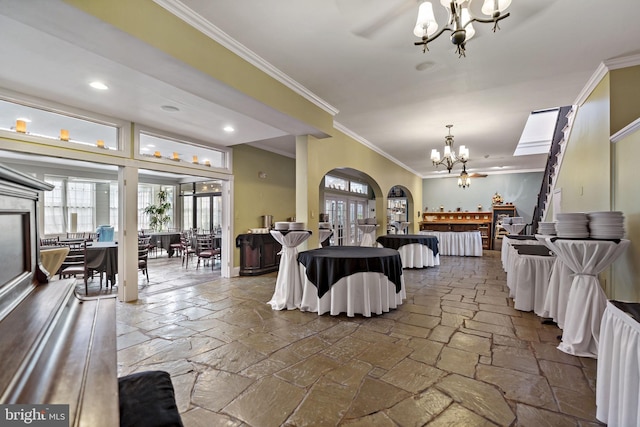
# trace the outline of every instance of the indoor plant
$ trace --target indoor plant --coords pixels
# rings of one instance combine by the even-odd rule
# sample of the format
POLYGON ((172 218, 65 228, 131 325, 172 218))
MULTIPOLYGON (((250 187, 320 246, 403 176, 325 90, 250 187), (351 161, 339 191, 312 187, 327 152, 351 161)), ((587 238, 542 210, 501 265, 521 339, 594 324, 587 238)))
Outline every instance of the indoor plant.
POLYGON ((171 207, 171 204, 168 200, 168 194, 166 190, 162 190, 157 193, 158 205, 154 204, 147 206, 143 211, 150 216, 149 226, 154 230, 160 232, 169 223, 171 219, 168 213, 171 207))

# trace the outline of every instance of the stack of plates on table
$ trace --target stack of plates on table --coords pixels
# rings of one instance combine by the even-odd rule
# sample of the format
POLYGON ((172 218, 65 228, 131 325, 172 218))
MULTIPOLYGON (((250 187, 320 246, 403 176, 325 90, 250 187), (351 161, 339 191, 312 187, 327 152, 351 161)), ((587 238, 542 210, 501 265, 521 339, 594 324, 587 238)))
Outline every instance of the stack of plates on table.
POLYGON ((545 235, 556 235, 556 224, 553 222, 539 222, 538 225, 538 234, 545 235))
POLYGON ((328 222, 319 222, 319 229, 330 229, 331 227, 330 223, 328 222))
POLYGON ((365 221, 366 224, 369 225, 376 225, 376 219, 375 217, 373 218, 367 218, 365 221))
POLYGON ((606 211, 602 212, 594 212, 588 213, 590 233, 590 237, 597 239, 621 239, 624 235, 625 231, 624 226, 624 217, 621 211, 606 211))
POLYGON ((289 222, 275 222, 275 224, 274 226, 275 230, 281 230, 279 231, 285 230, 289 230, 289 222))
POLYGON ((357 225, 365 225, 367 220, 365 219, 357 219, 356 222, 357 220, 357 225))
POLYGON ((295 230, 297 231, 304 230, 304 223, 302 222, 290 222, 289 225, 288 229, 291 230, 295 230))
POLYGON ((556 216, 557 221, 555 225, 557 236, 563 238, 573 238, 582 239, 589 238, 590 234, 588 226, 589 220, 586 213, 558 213, 556 216))

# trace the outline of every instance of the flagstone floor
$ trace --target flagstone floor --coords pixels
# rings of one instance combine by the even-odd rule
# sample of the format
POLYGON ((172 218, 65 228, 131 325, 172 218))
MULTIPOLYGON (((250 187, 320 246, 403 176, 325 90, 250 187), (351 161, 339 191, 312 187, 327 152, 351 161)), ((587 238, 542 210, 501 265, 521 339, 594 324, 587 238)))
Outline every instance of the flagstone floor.
POLYGON ((179 260, 160 258, 150 265, 150 282, 140 288, 140 299, 134 303, 118 303, 117 316, 119 376, 143 370, 165 370, 171 374, 184 426, 461 426, 595 426, 595 394, 596 360, 569 356, 556 349, 561 331, 553 325, 543 325, 536 315, 515 310, 506 290, 506 276, 501 267, 499 252, 486 251, 483 257, 441 257, 440 267, 404 270, 407 298, 399 308, 373 318, 321 315, 297 311, 273 311, 266 303, 273 293, 276 275, 222 279, 216 269, 181 268, 179 260))

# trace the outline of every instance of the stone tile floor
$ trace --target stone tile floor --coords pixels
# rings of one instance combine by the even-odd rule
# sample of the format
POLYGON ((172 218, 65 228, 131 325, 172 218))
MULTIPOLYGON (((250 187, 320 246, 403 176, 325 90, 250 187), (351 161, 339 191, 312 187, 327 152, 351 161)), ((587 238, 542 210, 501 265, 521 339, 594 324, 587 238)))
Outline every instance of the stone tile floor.
POLYGON ((542 324, 536 315, 515 310, 506 290, 506 276, 501 267, 499 252, 486 251, 483 257, 441 257, 440 267, 404 270, 407 298, 398 309, 373 318, 322 315, 293 311, 273 311, 266 303, 273 293, 276 275, 211 280, 211 269, 186 273, 175 260, 157 261, 155 270, 136 303, 118 303, 117 316, 119 375, 157 369, 170 372, 185 426, 453 426, 595 426, 595 394, 596 360, 570 356, 555 349, 561 332, 556 326, 542 324))

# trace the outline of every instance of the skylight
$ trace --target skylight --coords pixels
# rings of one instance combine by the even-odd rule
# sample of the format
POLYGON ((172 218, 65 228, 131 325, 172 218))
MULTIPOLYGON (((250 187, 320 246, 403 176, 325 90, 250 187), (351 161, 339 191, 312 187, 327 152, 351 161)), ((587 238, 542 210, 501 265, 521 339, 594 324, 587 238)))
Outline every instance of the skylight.
POLYGON ((545 110, 531 112, 526 123, 513 156, 531 155, 536 154, 545 154, 549 152, 559 112, 559 108, 554 108, 545 110))

